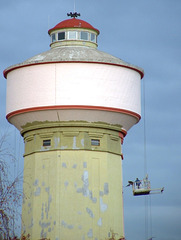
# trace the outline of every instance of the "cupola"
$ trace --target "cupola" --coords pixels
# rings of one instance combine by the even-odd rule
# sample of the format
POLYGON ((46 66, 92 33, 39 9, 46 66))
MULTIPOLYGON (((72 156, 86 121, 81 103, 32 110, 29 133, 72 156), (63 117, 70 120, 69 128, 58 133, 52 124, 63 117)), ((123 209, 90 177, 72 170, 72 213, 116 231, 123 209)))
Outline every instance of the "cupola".
POLYGON ((97 48, 97 37, 99 34, 99 30, 95 28, 90 24, 85 21, 84 21, 75 17, 80 16, 80 14, 75 13, 71 13, 66 15, 73 17, 69 19, 63 21, 59 23, 54 27, 49 30, 48 32, 51 38, 51 45, 50 43, 51 48, 63 46, 70 46, 74 45, 81 46, 85 46, 90 47, 97 48))

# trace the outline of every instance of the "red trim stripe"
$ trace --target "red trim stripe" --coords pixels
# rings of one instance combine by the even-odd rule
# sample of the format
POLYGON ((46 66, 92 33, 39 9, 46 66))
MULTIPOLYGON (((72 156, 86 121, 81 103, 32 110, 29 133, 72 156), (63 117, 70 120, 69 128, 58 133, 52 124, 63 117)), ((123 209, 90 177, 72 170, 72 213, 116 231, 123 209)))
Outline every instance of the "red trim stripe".
POLYGON ((72 109, 89 110, 98 110, 103 111, 114 112, 126 114, 134 117, 138 119, 138 122, 141 118, 142 117, 138 114, 134 112, 128 110, 116 108, 106 107, 97 106, 93 106, 75 105, 58 105, 56 106, 47 106, 35 107, 22 109, 11 112, 10 113, 6 115, 7 120, 8 119, 16 115, 25 113, 37 111, 52 110, 68 110, 72 109))
POLYGON ((86 63, 103 64, 117 66, 123 67, 126 68, 131 69, 138 72, 141 76, 141 80, 144 76, 144 73, 140 70, 135 67, 136 68, 129 66, 122 65, 120 64, 112 63, 91 61, 51 61, 53 62, 48 62, 32 63, 23 65, 13 66, 9 68, 4 70, 3 73, 4 77, 7 78, 7 74, 11 71, 13 71, 13 70, 29 66, 31 66, 45 64, 62 63, 86 63))

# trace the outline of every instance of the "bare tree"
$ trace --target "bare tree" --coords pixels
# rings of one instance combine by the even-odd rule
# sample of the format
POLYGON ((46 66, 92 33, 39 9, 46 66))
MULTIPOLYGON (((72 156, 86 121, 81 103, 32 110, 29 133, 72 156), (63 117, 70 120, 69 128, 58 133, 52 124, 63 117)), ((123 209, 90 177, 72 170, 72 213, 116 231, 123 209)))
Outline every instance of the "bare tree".
POLYGON ((14 223, 18 221, 17 220, 19 216, 18 210, 21 205, 22 193, 22 192, 19 188, 19 184, 21 180, 21 176, 13 177, 14 174, 12 174, 13 170, 12 165, 13 167, 13 163, 15 160, 15 158, 11 152, 11 148, 8 144, 7 139, 7 134, 4 134, 4 135, 0 137, 0 239, 10 239, 15 237, 14 234, 14 223))

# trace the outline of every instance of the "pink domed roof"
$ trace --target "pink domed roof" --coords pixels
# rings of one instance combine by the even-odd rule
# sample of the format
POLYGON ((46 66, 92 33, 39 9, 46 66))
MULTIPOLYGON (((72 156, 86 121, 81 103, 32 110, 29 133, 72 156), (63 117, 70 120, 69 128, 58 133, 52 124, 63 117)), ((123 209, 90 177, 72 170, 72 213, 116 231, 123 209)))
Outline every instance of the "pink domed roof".
POLYGON ((59 23, 53 28, 51 28, 48 32, 50 35, 51 33, 51 32, 58 29, 69 28, 83 28, 90 29, 96 31, 99 35, 99 30, 95 28, 91 25, 85 21, 81 20, 82 19, 73 18, 72 19, 68 19, 63 21, 59 23))

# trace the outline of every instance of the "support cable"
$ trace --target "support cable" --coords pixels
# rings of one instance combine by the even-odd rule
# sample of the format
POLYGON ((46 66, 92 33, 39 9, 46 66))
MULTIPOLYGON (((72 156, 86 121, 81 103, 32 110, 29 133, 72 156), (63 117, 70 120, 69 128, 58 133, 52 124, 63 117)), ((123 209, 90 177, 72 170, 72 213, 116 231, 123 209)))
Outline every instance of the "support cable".
POLYGON ((76 0, 74 0, 74 14, 76 11, 76 0))
MULTIPOLYGON (((147 173, 148 175, 147 168, 147 148, 146 127, 146 100, 145 93, 146 91, 145 86, 145 82, 143 79, 143 122, 144 140, 144 176, 146 177, 147 173)), ((146 195, 145 197, 145 239, 148 239, 149 230, 150 228, 150 235, 152 238, 152 222, 151 205, 151 195, 149 199, 150 200, 148 205, 148 199, 146 195)))
POLYGON ((145 240, 149 239, 148 238, 148 199, 146 195, 145 197, 145 240))
POLYGON ((152 210, 151 205, 151 194, 149 197, 150 202, 149 200, 149 202, 150 206, 149 204, 150 214, 149 212, 150 216, 150 236, 152 237, 153 236, 152 233, 152 213, 151 208, 152 210))
POLYGON ((143 79, 143 124, 144 130, 143 128, 144 134, 144 176, 146 176, 147 172, 147 154, 145 153, 147 153, 146 149, 147 151, 146 146, 146 139, 147 141, 146 136, 146 107, 145 92, 145 82, 143 79))

